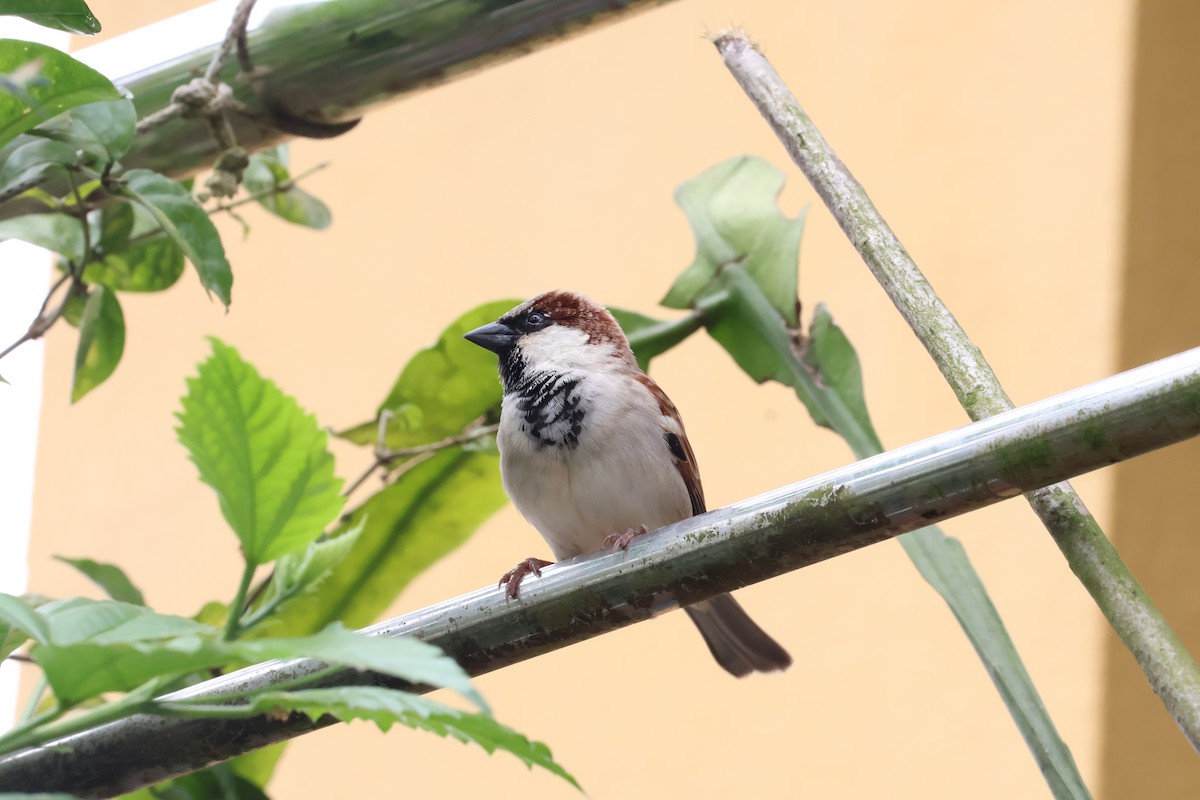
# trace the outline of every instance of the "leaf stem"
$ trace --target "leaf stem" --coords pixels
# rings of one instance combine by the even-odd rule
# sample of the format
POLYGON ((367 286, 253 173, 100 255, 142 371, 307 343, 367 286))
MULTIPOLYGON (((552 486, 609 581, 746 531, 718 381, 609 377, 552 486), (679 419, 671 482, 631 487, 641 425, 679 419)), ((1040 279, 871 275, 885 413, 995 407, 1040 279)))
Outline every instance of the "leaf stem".
MULTIPOLYGON (((768 122, 942 372, 972 420, 980 420, 1014 407, 979 348, 970 340, 876 208, 867 193, 833 151, 766 58, 743 33, 733 32, 717 36, 713 41, 730 71, 768 122)), ((1025 494, 1078 577, 1141 667, 1150 684, 1194 748, 1200 751, 1200 669, 1069 483, 1065 482, 1025 494)))
POLYGON ((254 562, 246 561, 236 593, 228 611, 228 615, 222 636, 227 642, 236 639, 241 630, 240 624, 241 618, 245 610, 247 594, 257 567, 254 562))

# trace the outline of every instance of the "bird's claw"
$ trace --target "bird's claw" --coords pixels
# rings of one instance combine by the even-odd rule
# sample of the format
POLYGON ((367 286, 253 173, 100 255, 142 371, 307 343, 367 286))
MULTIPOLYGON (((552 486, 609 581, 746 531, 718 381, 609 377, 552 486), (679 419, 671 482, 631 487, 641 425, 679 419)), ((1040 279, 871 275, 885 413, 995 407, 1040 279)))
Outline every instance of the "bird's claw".
POLYGON ((553 562, 535 558, 528 558, 518 564, 511 570, 502 575, 498 582, 497 586, 505 586, 505 594, 508 599, 517 599, 521 583, 525 576, 531 573, 537 577, 541 577, 541 568, 551 565, 553 562))
POLYGON ((604 540, 602 545, 605 549, 611 547, 614 552, 617 550, 626 550, 633 539, 647 533, 647 528, 644 524, 635 528, 631 527, 623 533, 610 533, 604 540))

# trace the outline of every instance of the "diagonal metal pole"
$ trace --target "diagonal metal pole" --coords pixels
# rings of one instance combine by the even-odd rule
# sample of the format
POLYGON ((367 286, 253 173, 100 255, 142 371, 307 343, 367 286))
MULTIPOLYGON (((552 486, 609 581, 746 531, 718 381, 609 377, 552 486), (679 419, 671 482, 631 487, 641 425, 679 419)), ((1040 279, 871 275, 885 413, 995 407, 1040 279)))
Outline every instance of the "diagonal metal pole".
MULTIPOLYGON (((944 375, 971 419, 980 420, 1013 408, 1013 404, 986 359, 949 311, 848 168, 842 163, 764 55, 738 30, 714 36, 713 41, 730 71, 771 126, 944 375)), ((1064 555, 1071 568, 1139 664, 1151 686, 1193 747, 1200 752, 1200 669, 1070 484, 1064 481, 1029 492, 1026 497, 1064 555)))
MULTIPOLYGON (((544 570, 542 579, 526 581, 520 601, 509 602, 498 588, 480 590, 366 629, 371 634, 413 636, 440 646, 475 676, 659 615, 674 608, 791 571, 1133 456, 1200 434, 1200 352, 1197 348, 1119 375, 803 481, 673 525, 635 541, 625 553, 594 553, 544 570)), ((0 758, 0 791, 63 791, 85 797, 100 797, 129 791, 333 723, 329 717, 315 723, 296 713, 286 719, 185 719, 140 714, 45 745, 0 758)), ((317 673, 323 664, 300 660, 256 665, 169 695, 167 699, 201 701, 206 695, 253 692, 317 673)), ((377 675, 347 672, 320 679, 320 685, 389 682, 377 675)))

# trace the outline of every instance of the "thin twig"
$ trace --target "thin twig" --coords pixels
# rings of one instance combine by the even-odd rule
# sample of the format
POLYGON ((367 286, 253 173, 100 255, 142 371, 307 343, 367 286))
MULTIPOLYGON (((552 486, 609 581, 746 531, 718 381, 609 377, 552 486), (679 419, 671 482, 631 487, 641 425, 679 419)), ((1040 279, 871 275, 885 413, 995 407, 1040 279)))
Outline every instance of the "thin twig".
MULTIPOLYGON (((1009 410, 1014 406, 977 346, 969 339, 870 200, 869 196, 833 151, 766 58, 742 32, 728 32, 713 39, 729 70, 768 122, 910 326, 922 342, 974 421, 1009 410)), ((1051 534, 1073 570, 1140 665, 1149 682, 1194 748, 1200 751, 1200 669, 1125 564, 1073 488, 1066 482, 1028 493, 1026 497, 1051 534)))
POLYGON ((375 451, 375 458, 372 464, 343 492, 343 496, 348 496, 361 486, 372 474, 381 469, 385 469, 399 460, 428 455, 451 447, 460 446, 494 435, 498 429, 498 425, 494 424, 480 427, 469 426, 467 430, 437 442, 397 449, 390 449, 385 446, 387 422, 390 418, 390 413, 386 410, 380 414, 379 438, 375 451))
POLYGON ((233 209, 275 194, 286 192, 295 187, 298 182, 329 166, 331 162, 321 161, 300 173, 276 184, 272 187, 254 192, 229 203, 218 202, 215 206, 205 210, 211 215, 220 212, 232 212, 233 209))

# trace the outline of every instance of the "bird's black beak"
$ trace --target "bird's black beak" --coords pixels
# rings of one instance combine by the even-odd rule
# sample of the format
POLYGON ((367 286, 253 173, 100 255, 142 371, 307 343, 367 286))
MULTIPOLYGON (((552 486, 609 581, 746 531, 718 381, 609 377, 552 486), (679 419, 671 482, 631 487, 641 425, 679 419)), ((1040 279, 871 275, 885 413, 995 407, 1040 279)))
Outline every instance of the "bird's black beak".
POLYGON ((501 354, 513 347, 521 334, 503 322, 493 322, 464 334, 465 339, 479 346, 498 354, 501 354))

